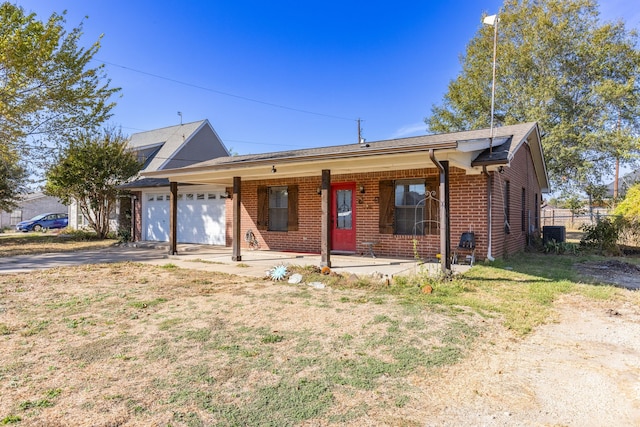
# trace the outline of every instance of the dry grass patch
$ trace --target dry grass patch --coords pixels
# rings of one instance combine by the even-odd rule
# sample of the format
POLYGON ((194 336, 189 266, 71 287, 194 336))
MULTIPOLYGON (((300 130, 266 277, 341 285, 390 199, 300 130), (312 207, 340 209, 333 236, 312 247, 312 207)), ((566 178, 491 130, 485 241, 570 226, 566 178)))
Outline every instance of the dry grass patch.
POLYGON ((209 272, 124 263, 109 265, 97 265, 0 276, 0 395, 0 420, 20 420, 27 425, 260 425, 369 424, 371 419, 389 420, 406 425, 420 424, 426 391, 415 386, 413 377, 430 375, 465 356, 482 328, 496 326, 471 313, 455 315, 422 305, 397 303, 396 297, 359 289, 337 289, 313 290, 304 285, 276 284, 209 272))
POLYGON ((5 234, 0 234, 0 257, 4 257, 22 255, 32 255, 56 252, 67 252, 103 248, 112 246, 117 242, 114 240, 96 240, 91 238, 91 234, 87 233, 78 233, 74 235, 66 235, 54 232, 42 233, 35 233, 5 234))

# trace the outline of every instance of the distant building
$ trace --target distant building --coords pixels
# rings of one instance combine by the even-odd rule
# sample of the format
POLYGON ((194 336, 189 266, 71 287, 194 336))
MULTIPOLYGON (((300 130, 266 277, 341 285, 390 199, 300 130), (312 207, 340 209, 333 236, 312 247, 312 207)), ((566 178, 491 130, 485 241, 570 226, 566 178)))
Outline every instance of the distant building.
POLYGON ((46 195, 41 192, 28 194, 19 202, 17 208, 10 212, 0 211, 0 228, 5 228, 9 227, 14 228, 17 223, 31 218, 37 215, 50 212, 57 213, 68 213, 68 207, 61 203, 59 199, 46 195))
MULTIPOLYGON (((636 170, 627 174, 623 176, 618 179, 618 197, 623 198, 630 187, 637 183, 640 183, 640 170, 636 170)), ((612 182, 607 185, 607 191, 606 195, 613 198, 614 182, 612 182)))

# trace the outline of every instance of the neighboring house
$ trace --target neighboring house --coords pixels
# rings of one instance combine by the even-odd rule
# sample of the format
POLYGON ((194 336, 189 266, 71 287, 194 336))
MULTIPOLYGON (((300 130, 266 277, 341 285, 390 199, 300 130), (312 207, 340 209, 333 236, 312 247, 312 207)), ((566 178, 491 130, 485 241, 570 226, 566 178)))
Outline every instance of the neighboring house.
MULTIPOLYGON (((625 197, 627 190, 635 184, 640 182, 640 170, 636 170, 626 174, 618 179, 618 195, 619 199, 623 199, 625 197)), ((607 183, 607 188, 606 197, 613 197, 614 191, 614 186, 615 180, 608 184, 607 183)))
POLYGON ((532 234, 539 234, 541 195, 550 189, 537 123, 497 127, 492 140, 488 129, 319 148, 218 158, 186 167, 145 172, 146 179, 169 179, 177 204, 171 205, 169 214, 176 214, 176 230, 169 230, 171 253, 177 250, 174 232, 180 233, 185 221, 180 215, 180 195, 189 189, 184 183, 225 187, 231 197, 226 200, 226 244, 233 247, 233 259, 241 260, 241 248, 248 248, 244 233, 251 229, 263 249, 320 253, 323 264, 330 265, 330 253, 340 252, 365 254, 371 244, 379 256, 434 258, 445 249, 447 254, 455 250, 463 232, 473 231, 479 259, 503 256, 523 250, 532 234))
POLYGON ((15 228, 16 224, 24 220, 27 220, 37 215, 45 213, 68 213, 68 207, 61 203, 59 199, 38 192, 25 195, 17 204, 18 206, 13 211, 9 212, 0 211, 0 228, 4 228, 8 227, 15 228))
MULTIPOLYGON (((207 119, 195 122, 130 135, 129 147, 137 153, 143 165, 141 173, 154 172, 183 167, 222 156, 227 158, 230 154, 207 119)), ((224 193, 225 189, 224 185, 203 185, 183 186, 178 197, 178 214, 180 221, 178 232, 178 241, 184 243, 225 244, 226 222, 224 193)), ((120 187, 131 192, 130 198, 120 200, 118 216, 123 223, 125 217, 133 218, 132 235, 134 240, 155 241, 169 241, 169 180, 165 178, 153 179, 142 177, 120 187)))

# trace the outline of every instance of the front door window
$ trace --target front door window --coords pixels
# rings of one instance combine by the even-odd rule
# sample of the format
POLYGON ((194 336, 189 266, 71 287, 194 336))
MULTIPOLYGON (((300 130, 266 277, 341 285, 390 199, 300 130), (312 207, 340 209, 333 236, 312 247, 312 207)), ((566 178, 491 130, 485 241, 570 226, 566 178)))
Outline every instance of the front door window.
POLYGON ((336 203, 337 219, 336 228, 343 230, 348 230, 352 229, 352 220, 353 216, 352 211, 352 190, 336 190, 336 203))

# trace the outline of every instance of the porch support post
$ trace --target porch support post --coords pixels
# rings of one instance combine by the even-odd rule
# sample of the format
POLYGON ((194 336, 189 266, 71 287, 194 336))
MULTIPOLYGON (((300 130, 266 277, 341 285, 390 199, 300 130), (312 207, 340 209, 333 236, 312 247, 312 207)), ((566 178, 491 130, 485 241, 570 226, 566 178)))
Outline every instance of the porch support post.
MULTIPOLYGON (((446 225, 445 230, 446 236, 445 238, 446 248, 444 253, 446 254, 444 267, 445 271, 451 270, 451 239, 450 232, 451 228, 450 223, 450 197, 449 174, 449 161, 443 161, 439 163, 441 163, 444 169, 444 193, 441 192, 440 194, 444 194, 445 218, 445 223, 446 225)), ((442 182, 442 176, 441 179, 442 182)))
POLYGON ((435 157, 435 153, 432 148, 429 152, 430 158, 439 171, 439 177, 440 211, 440 244, 441 264, 442 274, 447 275, 451 267, 450 253, 449 218, 448 210, 449 208, 449 173, 448 162, 439 162, 435 157))
POLYGON ((177 255, 177 216, 178 186, 178 182, 170 182, 170 201, 169 224, 169 255, 177 255))
POLYGON ((233 177, 233 196, 232 202, 233 206, 232 245, 232 261, 242 261, 241 252, 241 177, 233 177))
POLYGON ((331 245, 331 183, 331 174, 330 170, 322 170, 321 193, 321 266, 331 267, 330 255, 331 245))

